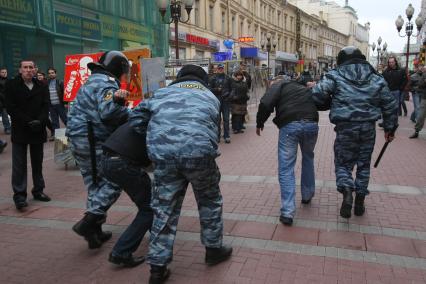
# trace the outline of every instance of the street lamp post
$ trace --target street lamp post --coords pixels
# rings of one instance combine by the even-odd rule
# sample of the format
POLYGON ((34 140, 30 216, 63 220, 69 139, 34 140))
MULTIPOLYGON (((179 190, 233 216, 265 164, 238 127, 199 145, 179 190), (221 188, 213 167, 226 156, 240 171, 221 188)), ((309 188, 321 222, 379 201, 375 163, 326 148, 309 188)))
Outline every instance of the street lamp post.
POLYGON ((190 14, 192 10, 192 7, 194 3, 194 0, 171 0, 171 3, 167 0, 156 0, 157 5, 162 18, 162 21, 167 24, 174 23, 175 29, 175 47, 176 59, 179 60, 179 53, 178 30, 178 24, 179 22, 183 23, 187 23, 190 19, 190 14), (182 17, 182 7, 184 7, 186 11, 187 15, 187 19, 185 21, 182 17), (165 17, 168 7, 170 7, 170 20, 165 20, 165 17))
POLYGON ((378 71, 379 67, 380 61, 381 60, 380 56, 382 55, 382 58, 387 48, 387 43, 385 42, 382 49, 381 45, 382 41, 382 37, 381 39, 380 35, 377 41, 377 45, 373 42, 372 46, 373 54, 377 47, 377 64, 376 68, 378 71))
POLYGON ((413 23, 411 20, 415 11, 412 5, 413 4, 409 4, 405 12, 408 20, 405 26, 405 35, 401 34, 401 30, 404 24, 404 20, 401 15, 399 15, 395 22, 396 27, 399 35, 401 37, 407 37, 406 63, 406 72, 408 77, 409 72, 408 65, 409 61, 410 45, 410 40, 411 36, 416 37, 419 33, 421 29, 424 22, 424 21, 420 14, 418 16, 415 21, 417 28, 418 33, 415 36, 413 33, 413 23))
POLYGON ((275 50, 277 43, 275 39, 271 41, 271 34, 269 33, 267 33, 266 40, 264 40, 261 42, 261 46, 262 50, 266 50, 267 52, 267 61, 268 75, 268 79, 270 75, 270 54, 271 50, 275 50))

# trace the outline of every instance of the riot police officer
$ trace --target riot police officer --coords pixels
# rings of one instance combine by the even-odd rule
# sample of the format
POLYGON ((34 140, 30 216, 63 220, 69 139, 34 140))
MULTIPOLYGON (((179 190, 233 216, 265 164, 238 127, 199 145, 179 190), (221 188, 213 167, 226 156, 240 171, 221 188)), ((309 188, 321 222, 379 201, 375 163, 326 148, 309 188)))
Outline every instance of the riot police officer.
POLYGON ((120 195, 120 188, 116 185, 111 183, 103 176, 99 170, 102 153, 102 144, 114 130, 128 119, 129 109, 124 105, 128 92, 119 89, 120 81, 128 79, 130 67, 129 62, 125 55, 118 51, 108 51, 103 54, 98 63, 89 63, 88 68, 93 72, 88 80, 79 90, 75 101, 70 111, 66 134, 69 139, 71 149, 82 174, 83 179, 88 191, 87 210, 83 219, 73 226, 74 231, 85 238, 91 248, 98 248, 106 241, 111 238, 111 232, 103 232, 101 226, 105 221, 107 211, 120 195))
POLYGON ((336 137, 334 146, 336 183, 338 191, 343 194, 343 200, 340 211, 341 218, 350 218, 353 204, 353 191, 356 192, 354 208, 354 214, 361 217, 365 211, 364 202, 365 196, 369 194, 368 188, 370 173, 370 164, 375 142, 375 123, 382 114, 386 141, 392 141, 397 124, 397 104, 390 92, 387 84, 383 77, 375 71, 358 48, 351 46, 343 48, 339 53, 337 60, 337 68, 330 71, 313 88, 313 97, 319 107, 328 103, 331 97, 330 120, 335 125, 336 137), (352 176, 354 166, 357 167, 355 181, 352 176))

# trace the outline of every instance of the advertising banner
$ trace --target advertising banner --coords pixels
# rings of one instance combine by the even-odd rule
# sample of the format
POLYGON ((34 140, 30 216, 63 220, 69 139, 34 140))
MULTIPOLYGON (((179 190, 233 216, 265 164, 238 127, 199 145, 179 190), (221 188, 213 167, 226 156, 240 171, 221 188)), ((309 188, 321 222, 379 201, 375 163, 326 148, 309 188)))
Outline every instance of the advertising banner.
POLYGON ((97 62, 103 53, 99 53, 89 54, 85 54, 67 55, 65 58, 65 65, 64 88, 64 101, 68 102, 73 101, 79 89, 87 80, 91 73, 87 66, 88 63, 93 62, 97 62))
MULTIPOLYGON (((143 99, 143 94, 144 94, 142 86, 142 70, 141 66, 140 59, 145 58, 149 58, 151 55, 150 49, 144 48, 146 49, 141 49, 127 50, 123 52, 131 63, 130 81, 129 83, 125 82, 122 83, 122 88, 130 92, 130 97, 129 95, 128 101, 139 101, 143 99)), ((151 70, 149 69, 143 69, 146 70, 151 70)))

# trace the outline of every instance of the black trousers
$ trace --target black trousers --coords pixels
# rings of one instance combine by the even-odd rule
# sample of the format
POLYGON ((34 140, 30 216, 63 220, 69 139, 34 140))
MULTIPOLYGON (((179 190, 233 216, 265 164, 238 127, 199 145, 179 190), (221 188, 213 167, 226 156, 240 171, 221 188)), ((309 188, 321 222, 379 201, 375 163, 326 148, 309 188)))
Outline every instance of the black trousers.
POLYGON ((22 201, 26 200, 27 194, 27 150, 29 145, 30 151, 31 165, 32 171, 33 185, 32 194, 42 193, 45 186, 42 170, 43 156, 44 156, 43 149, 44 145, 43 143, 37 144, 26 144, 12 143, 12 187, 14 194, 13 198, 15 202, 22 201))

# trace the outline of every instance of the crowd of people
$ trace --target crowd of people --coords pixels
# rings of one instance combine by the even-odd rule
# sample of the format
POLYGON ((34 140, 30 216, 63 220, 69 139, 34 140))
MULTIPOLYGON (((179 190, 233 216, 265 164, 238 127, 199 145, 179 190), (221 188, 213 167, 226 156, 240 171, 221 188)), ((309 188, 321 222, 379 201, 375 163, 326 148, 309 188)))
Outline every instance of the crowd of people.
MULTIPOLYGON (((234 135, 243 133, 251 80, 244 63, 229 75, 224 72, 224 65, 217 65, 215 76, 210 77, 199 65, 184 65, 171 85, 160 89, 133 109, 126 107, 128 91, 120 89, 121 82, 129 80, 130 63, 124 54, 118 51, 108 51, 101 56, 98 62, 89 62, 91 75, 80 89, 67 115, 63 103, 63 83, 56 79, 56 69, 49 68, 47 81, 32 60, 21 60, 19 75, 2 86, 2 102, 11 118, 12 162, 12 186, 16 208, 22 211, 27 205, 27 147, 30 149, 33 183, 32 195, 34 199, 47 202, 51 198, 44 193, 45 185, 42 170, 44 144, 47 140, 46 127, 51 124, 52 132, 59 127, 59 117, 65 126, 70 148, 80 170, 83 181, 88 193, 85 214, 73 227, 73 231, 85 239, 90 250, 99 248, 112 237, 112 232, 102 230, 108 211, 124 190, 139 210, 134 219, 118 240, 109 255, 109 262, 131 268, 144 262, 146 257, 134 255, 148 229, 150 233, 149 250, 146 259, 151 267, 150 283, 164 283, 170 275, 168 266, 172 259, 178 221, 188 185, 192 186, 197 204, 201 227, 201 241, 206 248, 205 261, 207 265, 215 265, 230 258, 233 248, 223 244, 223 201, 219 187, 220 171, 216 163, 222 131, 225 144, 231 142, 229 117, 234 135), (153 168, 153 181, 147 172, 153 168)), ((336 68, 331 70, 316 82, 307 73, 295 79, 283 73, 274 78, 259 104, 256 119, 256 133, 260 136, 270 115, 275 112, 274 122, 278 128, 278 175, 281 197, 280 222, 291 227, 295 214, 295 166, 298 146, 302 153, 301 203, 309 205, 315 194, 314 150, 318 135, 319 111, 330 111, 330 120, 335 126, 334 156, 337 191, 343 195, 339 216, 350 219, 352 212, 361 217, 365 211, 364 201, 369 192, 370 163, 376 136, 376 121, 381 117, 386 141, 392 142, 398 124, 398 112, 402 116, 403 105, 401 80, 406 80, 394 58, 390 58, 389 68, 382 77, 369 63, 359 49, 349 46, 339 52, 336 68), (352 173, 356 166, 355 179, 352 173)), ((424 98, 423 88, 426 88, 426 75, 418 68, 412 76, 411 88, 415 96, 424 98)), ((421 130, 425 106, 423 98, 413 116, 421 130)))

